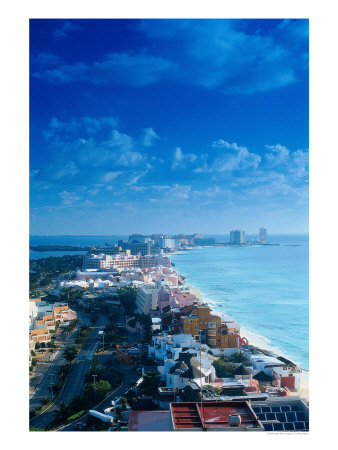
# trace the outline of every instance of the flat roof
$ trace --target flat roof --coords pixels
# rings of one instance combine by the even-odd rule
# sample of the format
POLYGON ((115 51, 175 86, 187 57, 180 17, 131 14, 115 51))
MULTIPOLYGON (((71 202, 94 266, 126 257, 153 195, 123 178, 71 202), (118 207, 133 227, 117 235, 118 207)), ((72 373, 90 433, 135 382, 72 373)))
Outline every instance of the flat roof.
POLYGON ((234 427, 230 427, 228 421, 230 415, 240 415, 241 419, 241 425, 236 429, 244 431, 246 427, 263 429, 254 412, 247 402, 243 401, 218 401, 220 402, 203 403, 202 409, 200 403, 193 402, 175 403, 171 403, 170 408, 173 425, 175 430, 194 429, 198 430, 205 429, 234 429, 234 427))
POLYGON ((172 431, 170 423, 170 411, 131 411, 129 417, 129 422, 128 431, 172 431))

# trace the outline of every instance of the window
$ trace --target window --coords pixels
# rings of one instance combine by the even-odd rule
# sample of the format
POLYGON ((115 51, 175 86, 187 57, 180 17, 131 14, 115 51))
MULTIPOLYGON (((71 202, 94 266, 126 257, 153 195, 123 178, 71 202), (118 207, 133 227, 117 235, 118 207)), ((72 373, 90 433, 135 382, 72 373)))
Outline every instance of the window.
POLYGON ((216 322, 208 322, 208 328, 216 328, 216 322))

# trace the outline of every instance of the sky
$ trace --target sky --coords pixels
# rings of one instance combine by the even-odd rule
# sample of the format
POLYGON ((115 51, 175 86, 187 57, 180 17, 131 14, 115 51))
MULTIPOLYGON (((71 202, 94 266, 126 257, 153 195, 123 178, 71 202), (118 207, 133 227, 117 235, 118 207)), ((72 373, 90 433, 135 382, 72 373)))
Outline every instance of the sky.
POLYGON ((308 20, 256 19, 241 20, 223 19, 158 19, 152 20, 98 19, 30 19, 30 235, 112 235, 138 233, 185 233, 226 234, 232 229, 242 229, 249 233, 257 233, 259 227, 265 226, 269 233, 308 233, 308 151, 309 141, 308 20))

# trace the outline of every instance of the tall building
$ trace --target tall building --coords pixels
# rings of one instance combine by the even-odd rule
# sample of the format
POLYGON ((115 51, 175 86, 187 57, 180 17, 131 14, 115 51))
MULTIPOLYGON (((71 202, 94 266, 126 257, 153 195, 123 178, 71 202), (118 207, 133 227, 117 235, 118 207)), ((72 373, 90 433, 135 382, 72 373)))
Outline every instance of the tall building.
POLYGON ((144 256, 146 255, 150 255, 151 251, 151 244, 148 242, 140 243, 142 242, 132 242, 128 245, 130 245, 130 250, 132 255, 136 255, 140 254, 144 256))
POLYGON ((160 241, 160 248, 164 249, 165 248, 173 249, 177 248, 177 240, 172 238, 166 237, 162 237, 160 241))
POLYGON ((245 242, 245 231, 239 230, 231 230, 230 233, 230 243, 233 244, 237 245, 244 244, 245 242))
POLYGON ((259 231, 259 240, 261 244, 267 244, 267 229, 265 228, 260 228, 259 231))
POLYGON ((133 234, 129 236, 129 242, 135 242, 142 243, 146 242, 146 236, 138 234, 133 234))
POLYGON ((203 304, 201 305, 195 305, 195 308, 186 316, 181 316, 180 318, 183 334, 191 334, 195 340, 201 340, 202 345, 204 343, 213 348, 238 348, 239 344, 239 339, 237 335, 229 334, 227 326, 225 322, 222 322, 221 317, 211 313, 210 306, 203 304))

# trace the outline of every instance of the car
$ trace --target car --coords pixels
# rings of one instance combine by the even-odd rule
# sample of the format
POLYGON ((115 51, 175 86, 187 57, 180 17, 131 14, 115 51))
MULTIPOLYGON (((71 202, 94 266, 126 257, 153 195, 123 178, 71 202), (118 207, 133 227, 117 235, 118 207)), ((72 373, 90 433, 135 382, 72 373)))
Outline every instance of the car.
POLYGON ((137 345, 138 348, 142 348, 144 346, 141 344, 142 343, 138 344, 137 345))

